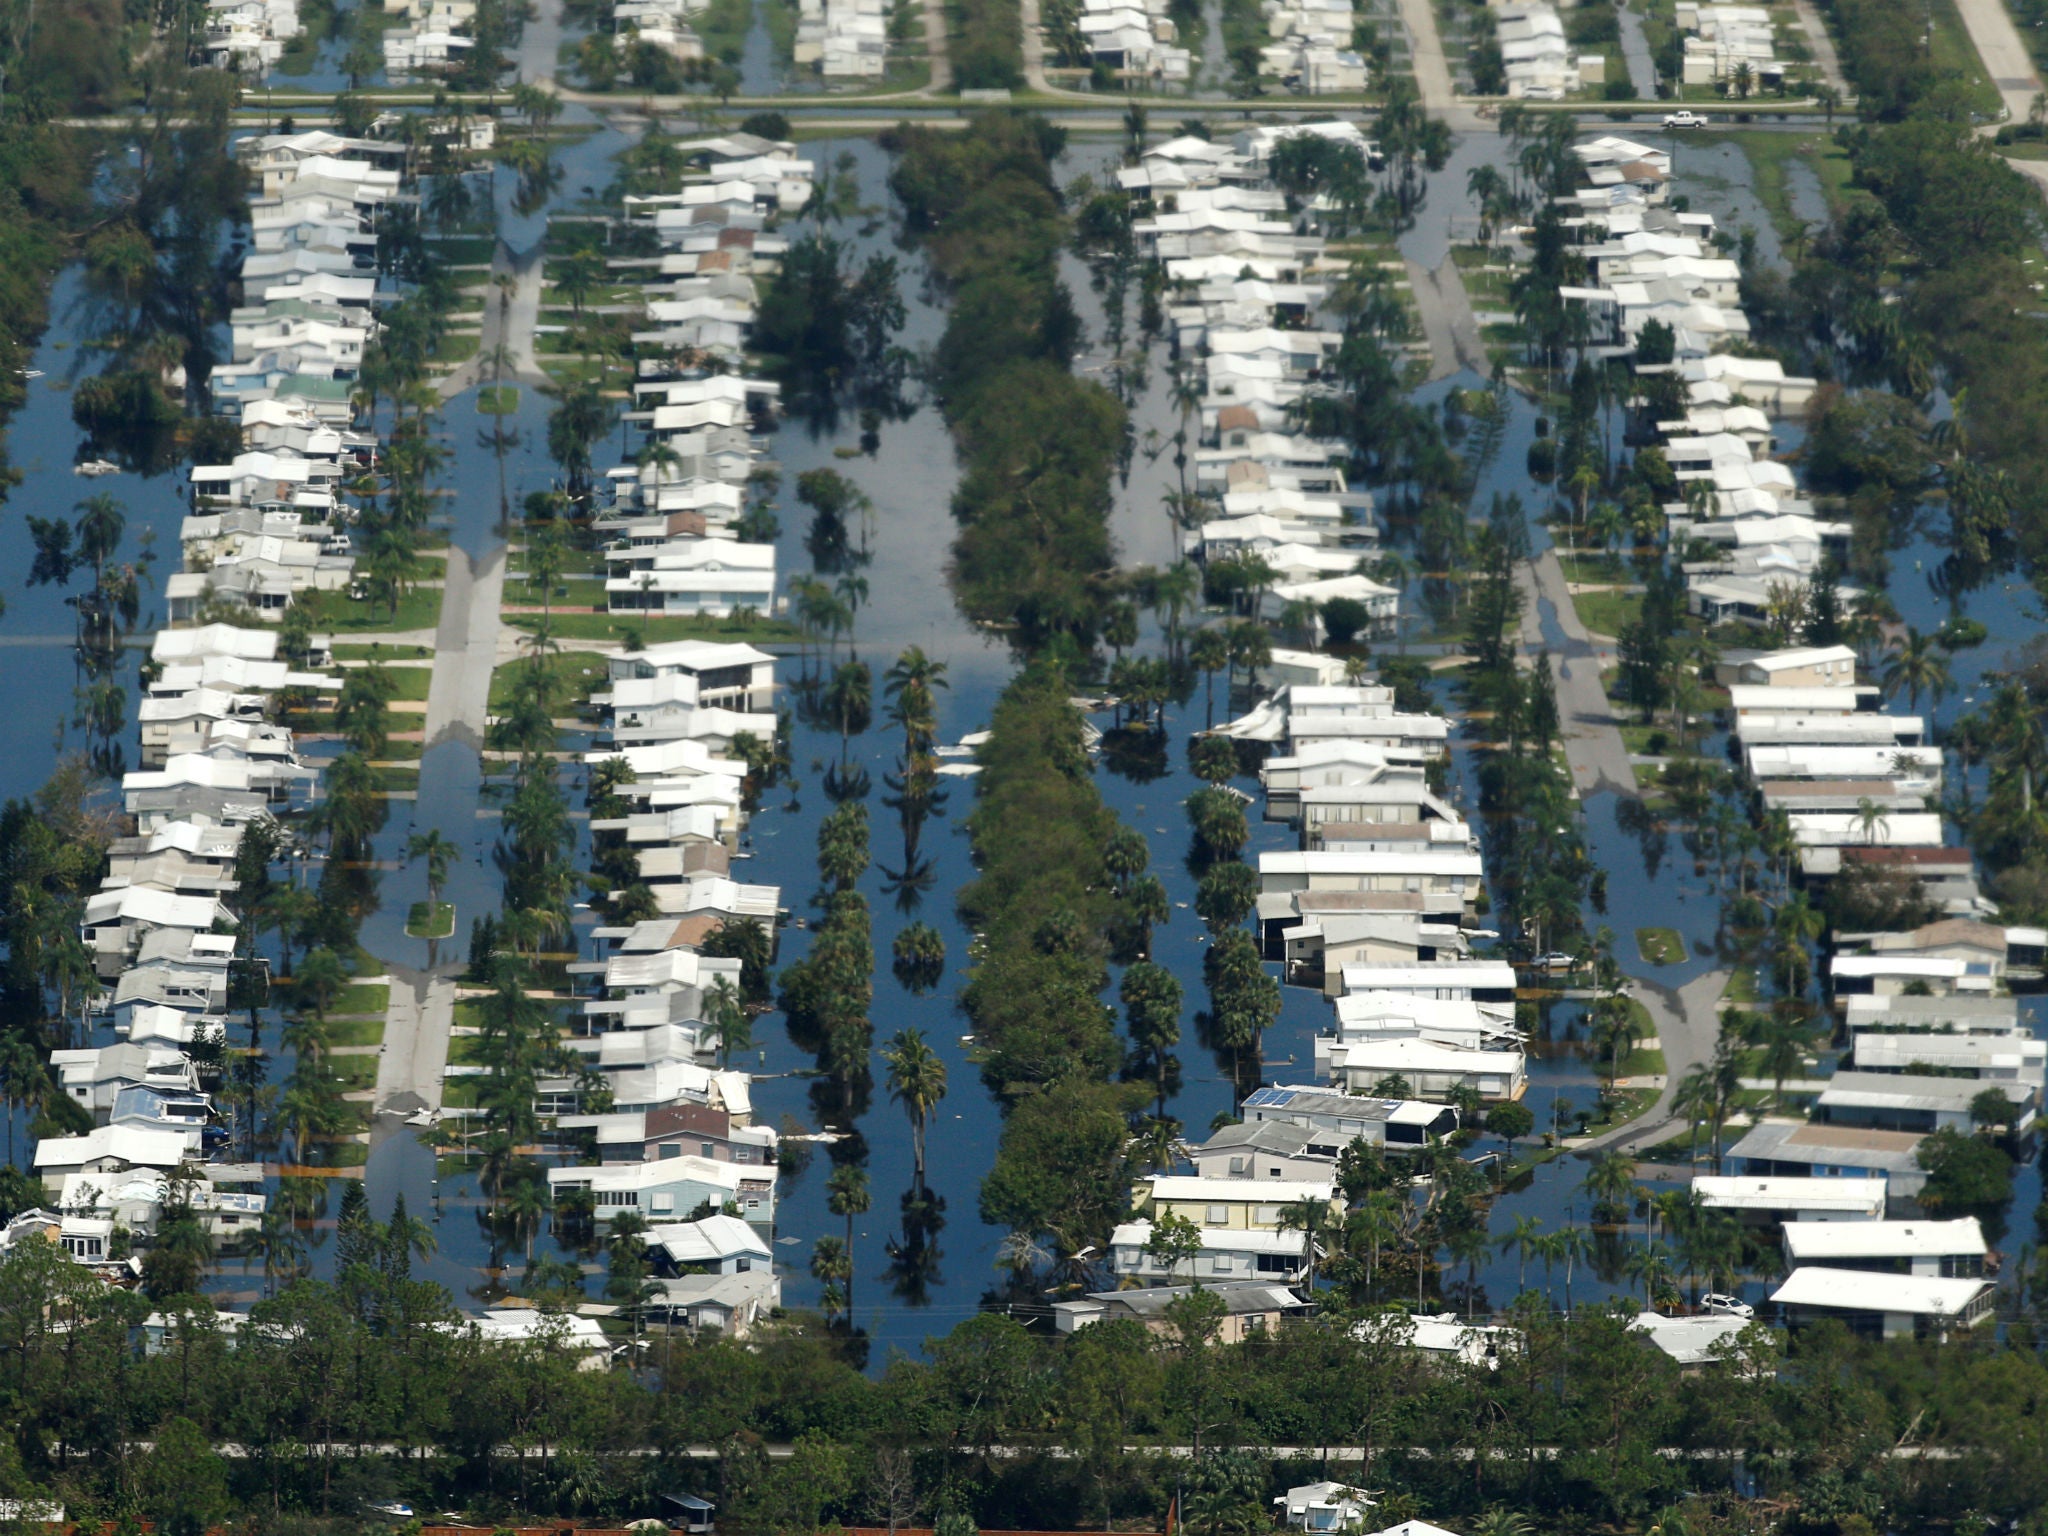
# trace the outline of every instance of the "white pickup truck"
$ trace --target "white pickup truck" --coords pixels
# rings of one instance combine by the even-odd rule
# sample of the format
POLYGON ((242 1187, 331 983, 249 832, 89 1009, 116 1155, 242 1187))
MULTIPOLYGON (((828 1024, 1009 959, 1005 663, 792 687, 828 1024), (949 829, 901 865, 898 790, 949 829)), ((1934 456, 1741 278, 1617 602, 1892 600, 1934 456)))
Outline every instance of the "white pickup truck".
POLYGON ((1708 119, 1704 116, 1688 110, 1682 110, 1665 115, 1662 120, 1663 127, 1668 130, 1673 129, 1704 128, 1708 125, 1708 119))

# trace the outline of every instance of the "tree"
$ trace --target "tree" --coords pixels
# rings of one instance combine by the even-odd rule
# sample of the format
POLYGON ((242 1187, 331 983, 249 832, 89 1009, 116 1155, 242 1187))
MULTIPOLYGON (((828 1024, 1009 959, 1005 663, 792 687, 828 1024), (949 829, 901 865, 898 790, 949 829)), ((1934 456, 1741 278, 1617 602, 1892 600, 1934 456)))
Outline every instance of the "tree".
POLYGON ((2012 1197, 2012 1159, 1999 1147, 1985 1139, 1945 1127, 1926 1136, 1915 1151, 1915 1160, 1929 1176, 1917 1200, 1926 1211, 1938 1215, 1994 1212, 2012 1197))
POLYGON ((707 1036, 715 1042, 720 1069, 725 1071, 732 1053, 752 1048, 751 1017, 737 988, 728 976, 720 975, 706 992, 704 1009, 707 1036))
POLYGON ((299 996, 314 1014, 322 1017, 349 984, 349 976, 346 968, 332 949, 323 946, 313 950, 303 957, 294 981, 299 996))
POLYGON ((845 1278, 846 1310, 850 1320, 853 1308, 853 1275, 851 1261, 853 1250, 853 1223, 856 1216, 865 1214, 871 1207, 870 1183, 866 1169, 854 1164, 848 1164, 834 1169, 826 1182, 828 1210, 846 1220, 844 1251, 848 1257, 848 1268, 845 1278))
POLYGON ((1949 661, 1936 635, 1925 634, 1908 625, 1904 636, 1894 641, 1896 652, 1885 664, 1882 687, 1884 697, 1891 698, 1902 689, 1908 693, 1910 709, 1918 713, 1918 698, 1924 693, 1930 696, 1931 704, 1938 707, 1940 697, 1951 687, 1952 677, 1949 661))
POLYGON ((1156 1092, 1157 1112, 1163 1119, 1172 1062, 1171 1050, 1179 1041, 1183 997, 1179 980, 1167 969, 1148 961, 1136 961, 1125 969, 1118 993, 1125 1009, 1126 1025, 1134 1047, 1149 1066, 1156 1092))
POLYGON ((459 847, 436 828, 411 834, 406 845, 406 856, 409 863, 424 861, 430 914, 438 908, 440 894, 446 883, 453 861, 459 852, 459 847))
POLYGON ((925 1177, 926 1128, 930 1116, 947 1092, 947 1069, 945 1063, 927 1043, 921 1030, 905 1028, 892 1037, 884 1053, 890 1097, 902 1105, 912 1124, 915 1177, 918 1188, 922 1189, 925 1177))
POLYGON ((1170 1212, 1154 1217, 1145 1250, 1170 1280, 1179 1280, 1185 1267, 1189 1283, 1199 1288, 1201 1279, 1196 1263, 1204 1245, 1201 1229, 1189 1218, 1170 1212))
POLYGON ((1499 1137, 1507 1143, 1509 1156, 1512 1160, 1514 1143, 1530 1134, 1534 1127, 1534 1113, 1517 1101, 1504 1101, 1491 1107, 1486 1114, 1484 1125, 1488 1133, 1499 1137))
POLYGON ((211 1439, 189 1418, 172 1415, 157 1429, 153 1446, 137 1474, 136 1496, 139 1509, 166 1536, 201 1536, 227 1519, 235 1507, 229 1491, 227 1465, 215 1450, 211 1439))

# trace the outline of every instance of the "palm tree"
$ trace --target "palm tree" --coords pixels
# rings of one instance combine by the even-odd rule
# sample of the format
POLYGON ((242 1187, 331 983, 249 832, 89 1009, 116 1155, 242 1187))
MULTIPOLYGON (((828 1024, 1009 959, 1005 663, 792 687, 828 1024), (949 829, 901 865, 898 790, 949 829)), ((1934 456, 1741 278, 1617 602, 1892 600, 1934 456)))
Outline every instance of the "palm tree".
POLYGON ((303 957, 295 981, 300 996, 314 1015, 324 1017, 326 1011, 347 987, 349 978, 346 968, 333 950, 323 946, 315 949, 303 957))
POLYGON ((1532 1252, 1539 1256, 1543 1255, 1546 1238, 1538 1232, 1542 1225, 1541 1218, 1525 1215, 1515 1217, 1513 1228, 1495 1241, 1502 1255, 1512 1250, 1518 1255, 1518 1289, 1526 1290, 1526 1263, 1532 1252))
POLYGON ((930 1116, 947 1092, 947 1068, 945 1062, 928 1046, 921 1030, 907 1028, 897 1031, 882 1054, 888 1069, 888 1086, 891 1098, 902 1104, 912 1124, 916 1187, 923 1189, 926 1164, 926 1128, 930 1116))
POLYGON ((731 1052, 752 1048, 751 1019, 737 990, 729 977, 720 975, 704 995, 705 1034, 714 1041, 720 1070, 726 1070, 731 1052))
POLYGON ((866 730, 872 711, 872 671, 865 662, 850 661, 836 667, 822 694, 821 703, 828 718, 837 726, 842 742, 842 762, 845 758, 850 734, 866 730))
POLYGON ((262 1262, 266 1296, 275 1296, 279 1274, 295 1281, 302 1272, 306 1246, 304 1239, 298 1231, 294 1212, 283 1203, 273 1203, 265 1211, 256 1235, 256 1246, 262 1262))
POLYGON ((1858 799, 1855 813, 1866 843, 1874 846, 1880 839, 1879 834, 1890 814, 1888 808, 1877 804, 1872 798, 1865 796, 1858 799))
POLYGON ((1571 1287, 1575 1266, 1590 1259, 1594 1249, 1593 1240, 1585 1229, 1574 1225, 1565 1225, 1551 1235, 1556 1251, 1556 1257, 1565 1264, 1565 1308, 1568 1313, 1571 1309, 1571 1287))
POLYGON ((835 1169, 826 1181, 828 1210, 833 1214, 843 1216, 846 1224, 843 1252, 847 1259, 845 1279, 846 1310, 850 1321, 853 1307, 853 1218, 867 1212, 872 1204, 869 1177, 866 1169, 856 1164, 848 1164, 835 1169))
POLYGON ((846 1245, 840 1238, 828 1234, 818 1237, 814 1242, 810 1265, 810 1273, 823 1284, 819 1302, 828 1317, 843 1310, 850 1314, 851 1304, 850 1292, 853 1275, 852 1262, 846 1245))
POLYGON ((1224 630, 1215 626, 1196 630, 1189 647, 1189 661, 1204 674, 1206 724, 1213 727, 1214 722, 1213 699, 1213 676, 1216 671, 1225 669, 1231 662, 1229 637, 1224 630))
POLYGON ((1619 1150, 1609 1150, 1596 1157, 1582 1183, 1582 1189, 1603 1209, 1622 1212, 1622 1224, 1626 1223, 1628 1210, 1635 1196, 1635 1162, 1619 1150))
POLYGON ((440 893, 445 885, 453 860, 459 852, 458 846, 436 829, 411 834, 406 847, 407 863, 424 859, 430 916, 438 911, 440 893))
POLYGON ((1278 1214, 1278 1229, 1284 1231, 1301 1231, 1304 1235, 1304 1255, 1306 1263, 1306 1287, 1312 1297, 1315 1287, 1315 1267, 1319 1239, 1332 1223, 1332 1209, 1330 1200, 1314 1196, 1309 1196, 1282 1206, 1278 1214))
POLYGON ((1646 1309, 1654 1307, 1656 1295, 1668 1287, 1673 1275, 1670 1251, 1660 1243, 1652 1243, 1630 1251, 1624 1263, 1624 1270, 1633 1279, 1641 1279, 1645 1287, 1644 1296, 1646 1309))
POLYGON ((1908 625, 1904 637, 1893 641, 1897 653, 1886 662, 1881 691, 1888 700, 1903 688, 1909 695, 1909 708, 1918 714, 1918 699, 1923 692, 1930 696, 1930 708, 1938 707, 1939 698, 1951 687, 1953 679, 1949 661, 1937 638, 1908 625))

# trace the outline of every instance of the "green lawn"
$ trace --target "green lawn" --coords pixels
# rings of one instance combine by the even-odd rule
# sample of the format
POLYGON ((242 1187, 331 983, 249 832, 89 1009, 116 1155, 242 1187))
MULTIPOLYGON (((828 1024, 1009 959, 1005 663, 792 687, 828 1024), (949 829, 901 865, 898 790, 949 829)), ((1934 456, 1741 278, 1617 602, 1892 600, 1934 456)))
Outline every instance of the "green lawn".
MULTIPOLYGON (((556 638, 585 640, 628 639, 636 632, 643 643, 652 644, 684 639, 701 639, 758 644, 793 643, 800 639, 796 627, 786 621, 763 618, 737 625, 727 619, 620 615, 593 613, 556 613, 549 623, 556 638)), ((540 614, 509 614, 505 620, 510 626, 529 631, 540 627, 540 614)))
POLYGON ((1720 1000, 1723 1004, 1742 1005, 1753 1005, 1760 1001, 1756 969, 1751 966, 1740 966, 1732 972, 1720 1000))
POLYGON ((1613 591, 1576 593, 1572 599, 1580 620, 1589 631, 1611 637, 1619 636, 1624 628, 1635 620, 1641 611, 1642 595, 1613 591))
POLYGON ((390 986, 384 982, 369 983, 358 982, 348 985, 329 1010, 335 1014, 370 1014, 383 1015, 389 1008, 390 986))
POLYGON ((381 1011, 369 1017, 336 1019, 331 1022, 328 1029, 330 1043, 335 1046, 363 1046, 380 1044, 384 1038, 385 1018, 381 1011))
POLYGON ((1850 186, 1851 168, 1848 152, 1828 134, 1819 132, 1808 135, 1752 130, 1732 130, 1719 136, 1737 142, 1755 170, 1755 189, 1782 240, 1790 241, 1801 234, 1806 224, 1792 212, 1786 166, 1795 160, 1805 165, 1816 175, 1830 215, 1838 214, 1868 194, 1850 186))
MULTIPOLYGON (((391 699, 423 703, 428 698, 432 672, 431 666, 388 666, 383 670, 392 688, 391 699)), ((341 669, 341 676, 346 680, 349 672, 360 668, 341 669)), ((387 648, 388 654, 396 648, 387 648)))
POLYGON ((330 1073, 337 1081, 343 1093, 373 1089, 376 1081, 379 1057, 374 1054, 363 1055, 329 1056, 326 1063, 330 1073))
POLYGON ((317 592, 299 600, 307 603, 312 613, 312 628, 316 633, 357 634, 379 631, 403 631, 435 628, 438 624, 443 588, 415 588, 400 598, 395 615, 388 603, 350 599, 345 592, 317 592))
POLYGON ((1682 963, 1686 957, 1686 947, 1680 935, 1673 929, 1661 927, 1647 927, 1636 929, 1637 946, 1642 959, 1648 964, 1660 966, 1682 963))
POLYGON ((364 643, 337 643, 332 648, 336 660, 361 660, 432 659, 433 651, 431 646, 412 644, 401 645, 375 641, 364 643))
POLYGON ((1963 24, 1954 0, 1928 0, 1926 13, 1932 24, 1931 52, 1933 64, 1939 73, 1955 75, 1964 87, 1970 107, 1989 118, 1996 118, 2002 106, 2002 98, 1985 71, 1982 59, 1963 24))
MULTIPOLYGON (((541 657, 539 664, 554 676, 557 686, 558 710, 569 711, 581 705, 597 685, 607 677, 608 667, 605 658, 589 652, 561 652, 541 657)), ((499 666, 493 673, 488 706, 495 711, 509 705, 515 675, 536 665, 530 658, 499 666)))
POLYGON ((454 932, 455 920, 454 904, 443 902, 435 903, 431 914, 427 902, 418 902, 411 905, 404 931, 410 936, 422 939, 437 939, 449 937, 454 932))
MULTIPOLYGON (((553 586, 552 604, 555 614, 603 611, 607 601, 606 580, 603 576, 569 575, 557 579, 553 586)), ((515 577, 508 575, 503 590, 504 607, 536 607, 542 604, 546 595, 540 585, 530 582, 523 573, 515 577)))

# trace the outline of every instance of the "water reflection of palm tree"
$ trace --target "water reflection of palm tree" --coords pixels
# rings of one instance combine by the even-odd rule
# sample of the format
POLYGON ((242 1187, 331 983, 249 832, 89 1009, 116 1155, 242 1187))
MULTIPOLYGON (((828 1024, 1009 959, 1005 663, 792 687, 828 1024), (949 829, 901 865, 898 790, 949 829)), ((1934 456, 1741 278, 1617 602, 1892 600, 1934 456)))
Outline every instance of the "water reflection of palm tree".
POLYGON ((901 1231, 884 1242, 889 1262, 884 1274, 896 1299, 911 1307, 929 1305, 929 1290, 943 1281, 939 1266, 944 1254, 935 1241, 945 1224, 943 1197, 920 1187, 914 1187, 901 1197, 901 1231))

